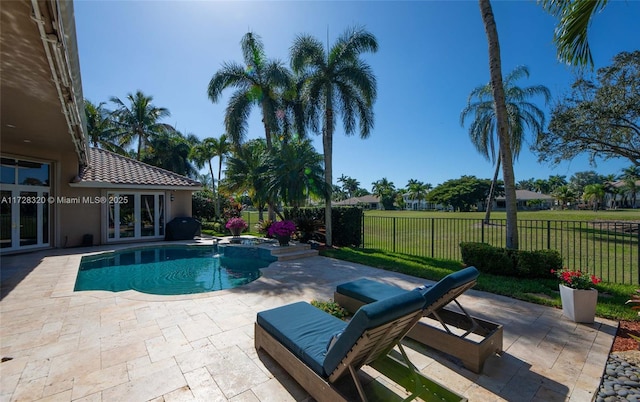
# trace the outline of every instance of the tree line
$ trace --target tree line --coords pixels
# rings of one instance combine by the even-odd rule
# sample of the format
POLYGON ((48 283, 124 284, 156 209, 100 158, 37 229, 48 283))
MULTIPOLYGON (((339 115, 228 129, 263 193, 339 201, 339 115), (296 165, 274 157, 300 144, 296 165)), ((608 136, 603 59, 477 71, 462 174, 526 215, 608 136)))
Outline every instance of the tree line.
MULTIPOLYGON (((500 180, 481 179, 471 175, 465 175, 460 178, 448 180, 434 187, 417 179, 410 179, 404 187, 398 189, 394 183, 385 177, 372 183, 371 191, 361 187, 357 179, 343 175, 337 180, 342 184, 334 186, 333 196, 335 201, 372 194, 378 197, 384 209, 405 209, 407 201, 427 201, 433 205, 452 208, 457 211, 472 211, 479 204, 485 205, 493 200, 490 188, 495 187, 494 195, 504 196, 504 183, 500 180)), ((593 208, 635 208, 637 194, 640 190, 640 167, 631 166, 623 169, 620 174, 601 175, 592 170, 581 172, 577 172, 568 179, 565 175, 551 175, 546 179, 537 179, 533 178, 517 181, 516 190, 526 190, 552 196, 558 201, 558 206, 562 208, 578 205, 588 205, 593 208), (611 204, 605 205, 604 201, 607 194, 611 204)))
MULTIPOLYGON (((376 37, 362 28, 353 28, 345 31, 330 48, 310 35, 298 35, 290 48, 289 68, 281 61, 268 58, 259 35, 249 32, 240 41, 244 63, 226 62, 213 76, 207 88, 209 99, 214 103, 219 102, 224 91, 233 88, 225 113, 225 135, 230 143, 232 155, 248 159, 246 147, 265 150, 259 162, 275 173, 274 151, 281 155, 313 154, 303 150, 291 151, 288 147, 309 145, 306 135, 309 131, 323 136, 323 151, 318 169, 322 186, 316 178, 300 180, 312 171, 313 161, 294 183, 304 183, 296 189, 273 183, 261 190, 244 188, 245 194, 251 193, 260 210, 265 206, 273 219, 276 203, 283 202, 296 207, 316 197, 324 199, 327 244, 331 245, 331 203, 334 191, 332 165, 333 132, 339 118, 348 136, 358 132, 363 139, 368 137, 374 125, 373 104, 377 96, 376 78, 370 66, 360 57, 365 53, 375 53, 378 47, 376 37), (265 133, 264 144, 245 142, 250 111, 254 106, 260 110, 265 133)), ((524 130, 532 130, 536 137, 534 147, 542 161, 559 161, 584 152, 605 157, 627 157, 636 166, 640 165, 638 135, 638 92, 640 52, 622 53, 614 58, 614 65, 598 70, 597 83, 580 78, 574 83, 575 93, 560 102, 553 110, 548 132, 544 132, 544 115, 529 98, 542 95, 549 102, 549 90, 542 86, 519 88, 514 81, 530 75, 526 67, 518 67, 503 80, 495 20, 488 0, 478 0, 489 46, 490 82, 472 91, 460 118, 462 126, 471 121, 469 136, 479 152, 496 164, 496 172, 488 192, 496 194, 498 172, 501 165, 507 214, 507 247, 518 248, 513 164, 520 151, 524 130)), ((102 133, 92 144, 134 156, 139 160, 162 166, 186 175, 195 175, 193 167, 208 167, 212 191, 216 197, 216 216, 220 215, 222 156, 219 152, 218 183, 216 188, 209 150, 193 151, 199 144, 194 135, 185 135, 159 120, 169 115, 168 110, 151 105, 151 98, 139 92, 128 96, 130 106, 116 98, 110 99, 117 108, 109 113, 102 104, 93 105, 91 127, 102 133), (127 149, 137 140, 137 151, 127 149), (100 136, 112 140, 102 145, 100 136), (145 110, 141 116, 134 113, 136 109, 145 110)), ((560 59, 580 65, 592 65, 586 34, 591 16, 607 3, 590 1, 559 2, 550 0, 541 2, 544 8, 559 19, 556 39, 560 59)), ((388 203, 388 180, 375 186, 388 203)), ((413 183, 415 197, 423 197, 418 183, 413 183)), ((294 168, 286 176, 293 187, 294 168)), ((243 186, 228 185, 229 189, 243 186)))

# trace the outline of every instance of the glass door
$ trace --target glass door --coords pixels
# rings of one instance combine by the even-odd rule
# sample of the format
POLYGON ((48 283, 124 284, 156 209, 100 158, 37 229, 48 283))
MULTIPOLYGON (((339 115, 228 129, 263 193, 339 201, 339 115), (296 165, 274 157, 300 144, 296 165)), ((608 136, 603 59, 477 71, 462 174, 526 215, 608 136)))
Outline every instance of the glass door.
POLYGON ((109 201, 107 212, 107 240, 111 241, 150 238, 158 238, 164 236, 164 212, 165 206, 163 193, 108 193, 107 197, 109 201))
POLYGON ((0 249, 7 249, 13 246, 12 238, 13 239, 12 205, 11 201, 12 191, 2 190, 0 193, 0 249))
POLYGON ((49 221, 50 163, 12 158, 3 156, 0 160, 0 183, 2 187, 0 194, 0 251, 9 251, 48 246, 50 227, 49 221))
POLYGON ((48 190, 34 190, 32 187, 21 191, 24 186, 16 186, 16 189, 0 191, 0 250, 5 251, 47 246, 49 245, 49 215, 48 190))

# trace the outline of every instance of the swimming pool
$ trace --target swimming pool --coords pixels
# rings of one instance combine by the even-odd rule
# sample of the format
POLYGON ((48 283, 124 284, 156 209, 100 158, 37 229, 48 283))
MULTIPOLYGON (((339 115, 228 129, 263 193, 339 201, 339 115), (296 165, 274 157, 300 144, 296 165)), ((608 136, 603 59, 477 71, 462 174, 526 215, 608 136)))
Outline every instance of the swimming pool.
POLYGON ((82 257, 74 291, 101 290, 116 292, 134 290, 144 293, 164 295, 194 294, 238 287, 253 281, 260 277, 259 269, 267 266, 272 262, 267 259, 238 255, 231 257, 219 254, 217 246, 161 246, 117 251, 82 257))

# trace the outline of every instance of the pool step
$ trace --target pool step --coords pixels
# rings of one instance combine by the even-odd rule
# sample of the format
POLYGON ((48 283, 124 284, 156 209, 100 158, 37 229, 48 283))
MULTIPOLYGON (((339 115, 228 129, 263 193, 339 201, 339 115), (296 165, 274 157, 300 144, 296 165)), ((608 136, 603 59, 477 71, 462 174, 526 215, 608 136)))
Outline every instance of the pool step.
POLYGON ((278 261, 283 261, 311 257, 318 255, 318 251, 311 248, 309 244, 294 243, 289 246, 285 247, 274 247, 271 251, 272 256, 277 257, 278 261))

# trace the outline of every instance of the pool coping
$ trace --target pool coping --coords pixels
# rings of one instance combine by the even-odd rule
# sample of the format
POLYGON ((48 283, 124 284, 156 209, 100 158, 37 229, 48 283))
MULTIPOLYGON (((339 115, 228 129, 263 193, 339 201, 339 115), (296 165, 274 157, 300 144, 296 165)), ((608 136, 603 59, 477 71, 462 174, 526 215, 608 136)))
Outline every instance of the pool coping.
MULTIPOLYGON (((83 257, 118 251, 158 247, 183 246, 211 246, 211 239, 197 239, 185 241, 166 241, 98 246, 102 249, 64 256, 68 258, 65 271, 61 272, 58 280, 51 295, 52 298, 58 298, 67 297, 77 294, 98 299, 102 299, 116 295, 124 299, 136 301, 154 301, 152 302, 194 300, 227 295, 234 289, 226 289, 206 292, 181 295, 158 295, 131 290, 117 292, 102 290, 94 290, 78 291, 74 290, 80 264, 83 257)), ((264 268, 260 268, 261 276, 255 280, 251 282, 236 288, 244 288, 265 279, 265 269, 268 273, 269 268, 279 261, 274 261, 264 268)), ((232 246, 251 247, 259 247, 259 245, 239 245, 232 246)))

